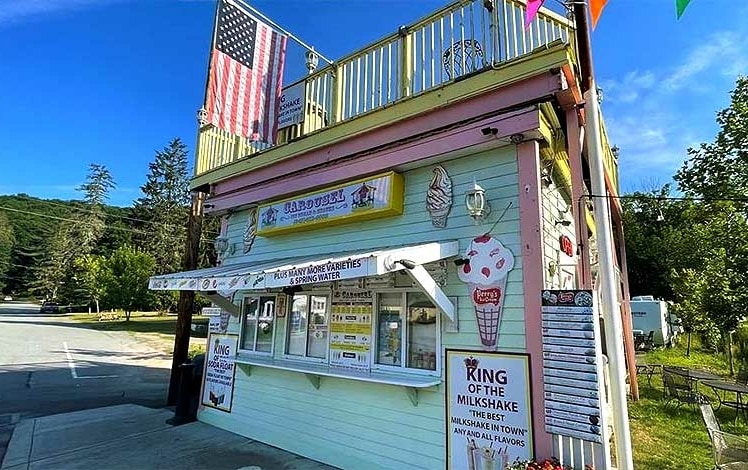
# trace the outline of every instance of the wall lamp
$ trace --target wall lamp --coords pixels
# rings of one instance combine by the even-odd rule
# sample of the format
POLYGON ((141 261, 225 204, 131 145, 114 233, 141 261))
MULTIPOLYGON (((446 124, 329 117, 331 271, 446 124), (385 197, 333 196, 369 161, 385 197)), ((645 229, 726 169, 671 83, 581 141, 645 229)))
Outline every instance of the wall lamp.
POLYGON ((473 188, 467 191, 465 197, 465 202, 468 213, 474 220, 476 225, 481 223, 481 222, 490 212, 490 206, 485 195, 485 190, 474 181, 473 188))
POLYGON ((554 225, 561 225, 567 227, 571 225, 571 221, 567 220, 557 220, 554 225))
POLYGON ((484 136, 495 135, 498 133, 498 128, 492 127, 486 127, 481 129, 481 132, 484 136))
POLYGON ((224 237, 217 237, 214 241, 214 247, 220 258, 228 250, 229 246, 229 240, 224 237))

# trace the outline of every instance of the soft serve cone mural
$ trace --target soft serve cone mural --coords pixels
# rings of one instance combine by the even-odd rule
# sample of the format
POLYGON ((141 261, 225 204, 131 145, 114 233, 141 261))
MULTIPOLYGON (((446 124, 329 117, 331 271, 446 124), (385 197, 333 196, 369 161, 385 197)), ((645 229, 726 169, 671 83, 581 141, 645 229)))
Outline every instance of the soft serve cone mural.
POLYGON ((431 217, 433 226, 440 228, 446 227, 447 223, 447 217, 451 209, 453 202, 452 183, 450 178, 445 169, 440 166, 436 166, 433 171, 433 175, 427 191, 426 202, 427 210, 431 217))
POLYGON ((458 277, 469 286, 470 295, 474 306, 482 346, 485 350, 490 351, 496 350, 503 311, 503 306, 508 273, 514 268, 514 258, 511 252, 488 233, 472 240, 465 253, 466 262, 458 271, 458 277))

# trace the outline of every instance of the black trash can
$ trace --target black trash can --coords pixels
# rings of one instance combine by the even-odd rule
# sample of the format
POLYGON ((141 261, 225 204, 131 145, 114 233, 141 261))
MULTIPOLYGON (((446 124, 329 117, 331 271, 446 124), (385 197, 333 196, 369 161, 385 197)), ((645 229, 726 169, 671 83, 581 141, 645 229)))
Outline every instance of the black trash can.
POLYGON ((193 405, 193 396, 199 394, 199 384, 196 392, 194 387, 195 379, 194 375, 195 365, 193 362, 187 362, 179 365, 180 380, 174 417, 167 420, 167 424, 179 425, 195 421, 197 407, 193 405))

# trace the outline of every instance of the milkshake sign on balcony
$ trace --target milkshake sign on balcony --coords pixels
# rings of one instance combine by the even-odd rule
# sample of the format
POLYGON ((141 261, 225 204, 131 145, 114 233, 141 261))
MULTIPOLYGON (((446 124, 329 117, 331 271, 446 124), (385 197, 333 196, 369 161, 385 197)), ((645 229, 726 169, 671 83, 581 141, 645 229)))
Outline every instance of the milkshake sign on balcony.
POLYGON ((498 343, 500 326, 503 314, 503 304, 506 291, 507 276, 514 266, 514 258, 511 252, 498 241, 489 234, 485 234, 472 240, 466 251, 465 257, 467 261, 458 272, 458 277, 469 285, 470 296, 474 306, 482 348, 488 351, 496 350, 498 343))

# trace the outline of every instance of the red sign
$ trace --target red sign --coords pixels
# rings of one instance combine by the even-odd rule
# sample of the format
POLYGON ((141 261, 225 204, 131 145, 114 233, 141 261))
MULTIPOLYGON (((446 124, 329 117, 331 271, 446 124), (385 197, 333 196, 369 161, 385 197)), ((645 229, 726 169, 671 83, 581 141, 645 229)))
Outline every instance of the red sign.
POLYGON ((501 289, 497 288, 493 288, 485 289, 475 288, 473 292, 473 299, 476 304, 486 304, 491 303, 495 305, 499 305, 501 298, 501 289))
POLYGON ((563 235, 559 237, 560 248, 562 252, 571 257, 574 253, 573 244, 569 237, 563 235))

